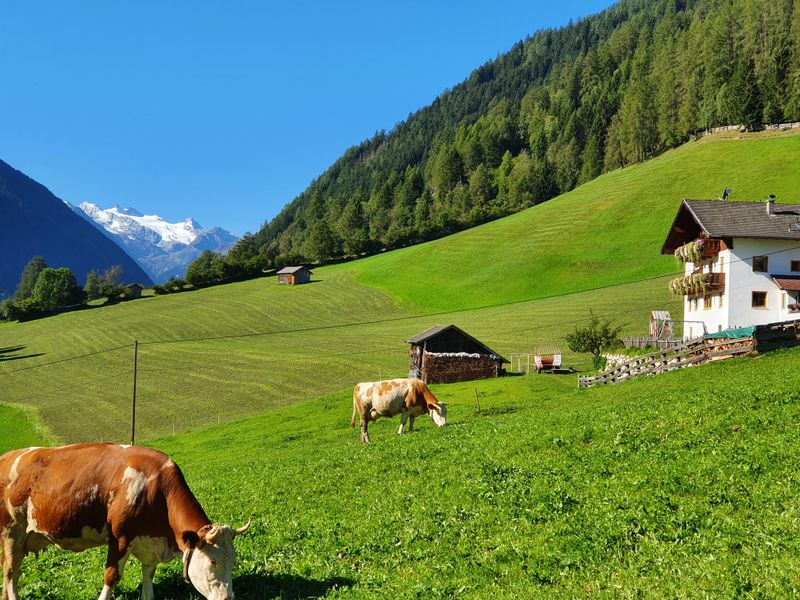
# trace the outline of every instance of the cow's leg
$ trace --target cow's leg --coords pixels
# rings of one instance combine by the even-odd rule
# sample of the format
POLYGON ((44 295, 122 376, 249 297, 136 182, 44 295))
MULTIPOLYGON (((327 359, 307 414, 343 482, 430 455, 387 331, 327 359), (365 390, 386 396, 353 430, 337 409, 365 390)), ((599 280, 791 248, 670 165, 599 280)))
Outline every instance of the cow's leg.
POLYGON ((128 551, 127 544, 124 540, 112 538, 109 542, 106 566, 104 573, 104 585, 98 600, 110 600, 114 589, 121 579, 128 556, 128 551))
POLYGON ((414 425, 415 419, 416 417, 410 413, 409 418, 409 425, 408 432, 410 433, 414 431, 414 425))
POLYGON ((362 410, 360 422, 361 438, 362 443, 370 443, 370 439, 368 433, 368 422, 369 414, 362 410))
POLYGON ((24 535, 20 536, 19 540, 15 538, 7 528, 2 540, 3 548, 3 589, 2 600, 18 600, 18 582, 21 571, 21 566, 24 556, 24 535))
POLYGON ((146 564, 142 563, 142 569, 143 579, 141 596, 143 600, 153 600, 154 596, 153 580, 157 565, 158 564, 146 564))
POLYGON ((401 411, 401 421, 400 426, 398 431, 398 435, 402 435, 404 431, 404 428, 409 417, 409 413, 404 406, 401 411))

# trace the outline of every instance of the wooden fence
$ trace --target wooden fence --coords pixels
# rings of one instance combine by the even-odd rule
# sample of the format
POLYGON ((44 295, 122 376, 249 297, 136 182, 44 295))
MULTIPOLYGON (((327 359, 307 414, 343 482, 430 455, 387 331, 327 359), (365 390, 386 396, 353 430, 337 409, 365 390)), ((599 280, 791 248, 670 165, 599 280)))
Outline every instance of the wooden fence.
POLYGON ((755 350, 759 352, 767 352, 775 349, 792 347, 800 344, 800 320, 790 321, 759 326, 757 326, 753 334, 755 345, 755 350))
POLYGON ((755 343, 753 338, 748 337, 734 339, 714 340, 700 339, 687 342, 671 349, 667 349, 633 358, 613 368, 607 370, 595 376, 579 376, 578 384, 581 389, 611 383, 619 383, 643 375, 653 375, 703 363, 713 360, 718 360, 748 353, 754 350, 755 343))
MULTIPOLYGON (((737 131, 742 129, 743 125, 729 125, 723 126, 716 127, 702 131, 699 137, 711 134, 730 131, 737 131)), ((766 124, 762 126, 763 130, 779 130, 800 128, 800 122, 790 122, 788 123, 766 124)))
POLYGON ((659 351, 633 358, 603 372, 595 376, 580 376, 578 386, 584 388, 611 383, 618 383, 643 375, 657 374, 706 362, 738 356, 752 351, 766 352, 782 348, 788 348, 800 345, 800 319, 756 326, 752 336, 733 339, 705 339, 701 338, 682 343, 672 348, 665 348, 659 351))
POLYGON ((642 349, 650 347, 661 349, 668 349, 675 348, 685 343, 682 339, 660 339, 649 336, 641 336, 637 337, 623 337, 621 340, 626 348, 637 348, 642 349))

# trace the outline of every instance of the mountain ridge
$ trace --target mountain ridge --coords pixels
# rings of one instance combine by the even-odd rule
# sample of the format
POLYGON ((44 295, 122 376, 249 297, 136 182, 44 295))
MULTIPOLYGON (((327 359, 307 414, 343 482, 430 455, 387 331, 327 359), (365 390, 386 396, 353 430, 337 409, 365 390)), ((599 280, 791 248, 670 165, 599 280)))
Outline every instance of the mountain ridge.
POLYGON ((25 265, 35 256, 42 255, 49 266, 56 267, 67 267, 72 270, 80 286, 90 270, 104 271, 118 264, 123 270, 122 278, 124 282, 152 285, 152 281, 142 268, 123 250, 68 208, 64 202, 43 185, 0 159, 0 298, 9 297, 13 294, 25 265))
POLYGON ((157 215, 146 215, 134 208, 115 205, 108 209, 102 209, 96 204, 84 201, 77 205, 66 203, 77 214, 90 222, 116 243, 134 259, 156 283, 163 283, 171 277, 184 277, 188 266, 206 250, 225 254, 239 238, 221 227, 204 228, 191 217, 176 223, 171 223, 157 215))

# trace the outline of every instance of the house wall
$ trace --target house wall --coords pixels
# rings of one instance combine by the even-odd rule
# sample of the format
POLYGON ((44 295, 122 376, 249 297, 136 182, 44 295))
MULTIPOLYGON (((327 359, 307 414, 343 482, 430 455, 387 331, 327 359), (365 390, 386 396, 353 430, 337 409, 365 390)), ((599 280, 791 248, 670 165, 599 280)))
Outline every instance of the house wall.
POLYGON ((797 243, 789 240, 761 240, 735 239, 732 253, 739 261, 732 261, 731 268, 734 281, 730 311, 730 322, 732 327, 755 325, 787 320, 796 318, 797 314, 790 315, 786 306, 791 302, 786 300, 786 292, 782 291, 772 280, 772 276, 793 274, 790 269, 790 260, 800 260, 800 250, 797 243), (768 273, 752 272, 752 256, 768 255, 768 273), (767 308, 752 308, 751 301, 753 291, 767 291, 767 308))
MULTIPOLYGON (((683 337, 689 339, 698 337, 706 333, 712 333, 728 328, 728 311, 730 304, 730 255, 731 251, 726 249, 721 251, 714 259, 703 261, 701 265, 703 272, 712 273, 725 273, 726 277, 725 289, 721 293, 717 292, 710 294, 711 308, 705 308, 705 298, 701 296, 684 298, 684 318, 683 337)), ((693 263, 686 263, 685 272, 687 276, 693 273, 696 267, 693 263)))
MULTIPOLYGON (((733 248, 721 252, 713 262, 706 261, 702 264, 704 272, 721 272, 726 274, 726 283, 720 306, 720 295, 712 295, 712 307, 705 310, 702 296, 695 301, 685 296, 684 302, 684 337, 696 337, 703 333, 701 324, 687 321, 703 321, 709 334, 726 328, 741 327, 790 320, 800 317, 800 313, 789 313, 788 305, 794 303, 794 299, 776 285, 772 280, 773 275, 800 275, 791 271, 791 260, 800 260, 800 250, 797 243, 789 240, 762 240, 737 238, 733 240, 733 248), (768 272, 752 272, 752 256, 768 255, 768 272), (767 292, 767 308, 755 308, 751 307, 753 290, 767 292)), ((685 274, 691 274, 696 266, 687 262, 685 274)))

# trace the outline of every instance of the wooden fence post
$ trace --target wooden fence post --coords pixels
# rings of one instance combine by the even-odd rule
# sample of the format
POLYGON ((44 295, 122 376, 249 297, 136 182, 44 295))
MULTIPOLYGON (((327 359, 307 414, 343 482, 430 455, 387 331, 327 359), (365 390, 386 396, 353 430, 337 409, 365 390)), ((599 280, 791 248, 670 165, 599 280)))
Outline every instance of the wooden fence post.
POLYGON ((135 435, 136 413, 136 403, 137 381, 138 355, 138 340, 134 340, 133 372, 133 383, 132 404, 131 427, 131 445, 135 445, 135 435))

